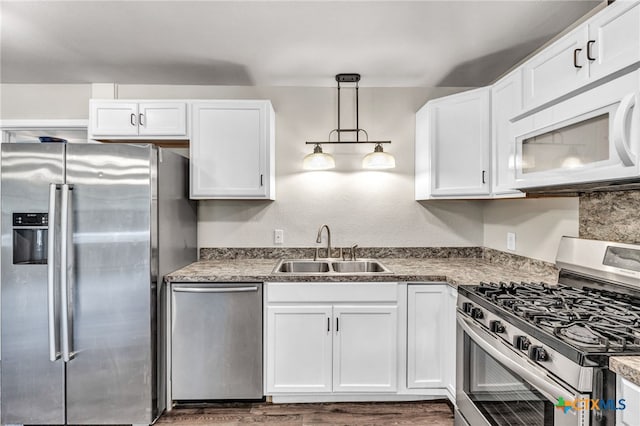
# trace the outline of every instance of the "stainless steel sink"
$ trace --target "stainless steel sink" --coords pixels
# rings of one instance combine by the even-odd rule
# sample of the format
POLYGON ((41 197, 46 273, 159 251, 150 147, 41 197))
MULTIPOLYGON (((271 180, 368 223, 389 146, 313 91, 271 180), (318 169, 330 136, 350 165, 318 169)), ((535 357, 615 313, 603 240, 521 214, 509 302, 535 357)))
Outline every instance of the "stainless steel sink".
POLYGON ((332 262, 331 265, 334 271, 338 273, 386 273, 391 272, 379 262, 374 260, 357 260, 355 261, 344 261, 332 262))
POLYGON ((274 274, 305 274, 328 275, 347 275, 392 274, 392 272, 379 261, 372 259, 364 259, 352 261, 346 261, 331 259, 319 261, 309 260, 297 260, 285 259, 279 261, 273 271, 274 274))
POLYGON ((330 272, 330 267, 328 262, 317 261, 307 260, 288 260, 286 261, 280 261, 274 270, 274 272, 287 273, 325 273, 330 272))

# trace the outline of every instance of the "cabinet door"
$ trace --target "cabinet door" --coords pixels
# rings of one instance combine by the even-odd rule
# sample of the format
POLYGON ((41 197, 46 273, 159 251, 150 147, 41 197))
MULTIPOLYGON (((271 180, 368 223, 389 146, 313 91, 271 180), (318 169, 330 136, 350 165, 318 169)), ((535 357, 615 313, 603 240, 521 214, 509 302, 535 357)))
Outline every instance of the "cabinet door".
POLYGON ((447 285, 446 292, 446 320, 443 327, 445 331, 444 356, 446 361, 445 370, 446 368, 445 383, 452 403, 455 403, 456 397, 456 356, 457 352, 456 343, 456 315, 457 301, 458 293, 456 289, 447 285))
POLYGON ((186 104, 178 102, 149 102, 139 104, 139 135, 147 135, 186 137, 187 134, 186 119, 186 104))
POLYGON ((447 357, 455 357, 455 351, 449 352, 446 344, 447 334, 450 330, 447 326, 449 319, 449 313, 447 308, 446 285, 408 285, 407 326, 407 388, 443 388, 447 386, 448 377, 446 369, 448 365, 447 357))
POLYGON ((491 89, 492 123, 492 192, 496 197, 501 195, 508 196, 525 196, 521 192, 514 190, 515 184, 515 137, 510 119, 519 113, 522 107, 522 87, 521 70, 517 70, 496 83, 491 89))
POLYGON ((523 65, 524 99, 524 108, 529 109, 558 98, 586 83, 588 78, 588 63, 586 56, 587 26, 583 25, 554 43, 535 56, 523 65), (574 64, 574 52, 576 59, 577 68, 574 64))
POLYGON ((431 147, 431 195, 436 196, 467 195, 486 195, 490 194, 489 175, 490 128, 490 88, 482 88, 446 97, 432 102, 429 108, 429 143, 431 147))
POLYGON ((617 1, 606 8, 593 18, 589 24, 589 39, 587 49, 590 54, 590 76, 591 80, 604 77, 616 71, 640 61, 640 4, 636 2, 624 1, 617 1))
POLYGON ((617 387, 616 391, 617 401, 624 398, 626 407, 624 410, 616 411, 616 426, 635 426, 640 425, 640 386, 636 385, 621 377, 617 377, 617 387))
POLYGON ((267 393, 289 392, 302 393, 310 393, 331 392, 332 368, 332 305, 311 305, 309 306, 268 306, 267 311, 267 393))
POLYGON ((138 104, 134 102, 90 102, 90 135, 97 136, 138 136, 138 104))
POLYGON ((190 146, 191 198, 196 199, 233 198, 269 198, 265 179, 267 175, 267 160, 268 140, 270 133, 268 122, 268 103, 256 101, 213 101, 193 104, 192 115, 192 136, 190 146))
POLYGON ((334 306, 334 349, 333 388, 334 392, 395 392, 397 387, 397 306, 334 306))

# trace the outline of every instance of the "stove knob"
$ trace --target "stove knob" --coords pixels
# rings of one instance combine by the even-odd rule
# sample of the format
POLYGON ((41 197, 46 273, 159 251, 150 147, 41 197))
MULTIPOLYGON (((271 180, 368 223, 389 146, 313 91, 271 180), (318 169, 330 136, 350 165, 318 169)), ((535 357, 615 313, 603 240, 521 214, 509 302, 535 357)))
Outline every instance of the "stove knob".
POLYGON ((471 311, 473 306, 473 304, 469 302, 466 302, 462 303, 462 308, 463 312, 467 313, 468 315, 471 311))
POLYGON ((473 318, 476 319, 482 319, 483 317, 483 313, 481 309, 476 307, 472 308, 470 313, 473 318))
POLYGON ((529 339, 525 336, 516 336, 514 340, 514 346, 518 349, 523 350, 527 350, 529 349, 530 343, 529 339))
POLYGON ((499 321, 495 320, 491 320, 489 324, 489 327, 492 332, 499 333, 503 333, 505 332, 505 328, 503 324, 499 321))
POLYGON ((544 361, 548 360, 548 355, 546 351, 543 347, 539 346, 531 346, 529 349, 528 354, 530 359, 536 361, 544 361))

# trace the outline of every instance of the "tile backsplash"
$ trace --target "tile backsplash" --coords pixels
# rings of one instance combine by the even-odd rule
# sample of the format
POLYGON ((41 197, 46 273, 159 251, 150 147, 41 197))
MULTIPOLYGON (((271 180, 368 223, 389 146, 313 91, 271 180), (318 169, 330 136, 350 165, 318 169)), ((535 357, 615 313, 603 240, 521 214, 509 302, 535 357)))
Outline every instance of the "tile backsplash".
POLYGON ((640 191, 635 190, 631 191, 598 192, 582 194, 579 199, 579 238, 613 241, 627 243, 640 243, 640 191))

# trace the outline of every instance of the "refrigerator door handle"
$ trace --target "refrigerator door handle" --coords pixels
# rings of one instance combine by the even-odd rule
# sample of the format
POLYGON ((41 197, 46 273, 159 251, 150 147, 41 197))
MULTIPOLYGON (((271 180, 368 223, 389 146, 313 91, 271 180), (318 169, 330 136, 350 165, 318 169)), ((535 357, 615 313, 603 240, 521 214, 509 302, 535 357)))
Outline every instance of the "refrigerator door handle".
POLYGON ((58 321, 56 301, 55 280, 56 282, 55 271, 56 235, 55 231, 56 229, 57 193, 58 187, 55 183, 51 183, 49 187, 48 227, 47 254, 47 291, 48 313, 49 358, 51 362, 57 361, 61 356, 59 345, 58 321))
POLYGON ((173 292, 196 293, 226 293, 249 292, 254 292, 259 290, 257 286, 252 287, 211 287, 207 288, 203 287, 173 287, 173 292))
POLYGON ((72 244, 71 203, 71 187, 67 184, 62 184, 61 214, 61 229, 60 234, 62 238, 61 245, 60 263, 61 269, 60 279, 61 283, 61 321, 62 351, 63 361, 68 362, 73 358, 72 349, 72 303, 70 299, 70 284, 72 284, 73 262, 73 246, 70 247, 70 239, 72 244))

